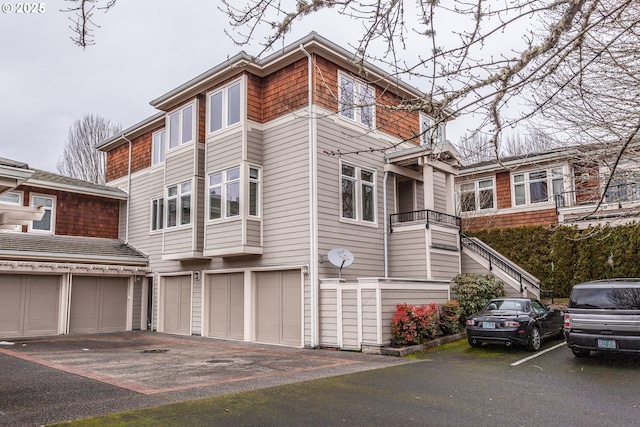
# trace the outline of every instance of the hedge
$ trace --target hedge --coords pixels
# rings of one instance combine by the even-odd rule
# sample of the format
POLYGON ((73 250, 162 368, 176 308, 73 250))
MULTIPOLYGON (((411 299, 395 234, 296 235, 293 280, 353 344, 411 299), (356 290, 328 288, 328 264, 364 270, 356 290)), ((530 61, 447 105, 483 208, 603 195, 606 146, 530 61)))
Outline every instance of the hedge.
POLYGON ((555 297, 568 297, 571 289, 575 284, 591 280, 620 277, 640 277, 640 224, 635 223, 613 227, 607 226, 591 227, 581 231, 575 227, 561 226, 550 229, 542 227, 521 227, 464 232, 469 236, 478 238, 541 280, 541 288, 554 291, 555 297))

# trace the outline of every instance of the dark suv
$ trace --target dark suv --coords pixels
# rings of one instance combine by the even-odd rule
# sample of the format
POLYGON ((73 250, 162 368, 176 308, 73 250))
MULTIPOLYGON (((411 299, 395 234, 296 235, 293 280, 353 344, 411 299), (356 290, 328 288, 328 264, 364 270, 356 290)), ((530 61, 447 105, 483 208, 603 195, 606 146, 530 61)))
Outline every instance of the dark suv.
POLYGON ((572 289, 564 324, 564 332, 566 341, 576 357, 588 357, 591 351, 626 352, 640 353, 640 279, 611 279, 588 282, 576 285, 572 289))

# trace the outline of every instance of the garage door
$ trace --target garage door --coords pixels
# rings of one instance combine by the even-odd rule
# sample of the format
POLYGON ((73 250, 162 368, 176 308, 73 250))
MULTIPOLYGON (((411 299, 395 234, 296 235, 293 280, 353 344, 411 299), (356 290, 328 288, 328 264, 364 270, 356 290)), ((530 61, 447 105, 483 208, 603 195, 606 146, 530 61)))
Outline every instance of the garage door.
POLYGON ((5 338, 16 337, 58 335, 59 303, 60 276, 14 275, 0 274, 0 337, 5 338))
POLYGON ((162 278, 163 306, 163 332, 184 335, 190 335, 191 305, 191 276, 176 276, 174 277, 166 277, 162 278))
POLYGON ((235 273, 233 274, 217 274, 208 276, 208 282, 209 290, 208 294, 209 328, 208 336, 217 338, 244 339, 244 273, 235 273))
POLYGON ((256 338, 258 342, 297 346, 301 346, 302 322, 301 276, 299 271, 285 271, 283 272, 265 272, 257 273, 256 288, 256 338))
POLYGON ((90 277, 74 276, 72 284, 69 333, 92 333, 126 331, 127 312, 128 278, 102 277, 90 277))

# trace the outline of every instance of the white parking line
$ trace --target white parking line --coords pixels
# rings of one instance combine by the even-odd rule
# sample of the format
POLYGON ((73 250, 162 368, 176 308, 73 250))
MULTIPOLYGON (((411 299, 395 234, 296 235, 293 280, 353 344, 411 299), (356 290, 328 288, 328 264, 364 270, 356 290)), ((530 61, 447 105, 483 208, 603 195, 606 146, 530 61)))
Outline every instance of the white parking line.
POLYGON ((563 342, 552 347, 539 352, 511 364, 511 366, 516 366, 523 363, 535 358, 541 355, 561 347, 567 345, 565 344, 567 343, 563 342))

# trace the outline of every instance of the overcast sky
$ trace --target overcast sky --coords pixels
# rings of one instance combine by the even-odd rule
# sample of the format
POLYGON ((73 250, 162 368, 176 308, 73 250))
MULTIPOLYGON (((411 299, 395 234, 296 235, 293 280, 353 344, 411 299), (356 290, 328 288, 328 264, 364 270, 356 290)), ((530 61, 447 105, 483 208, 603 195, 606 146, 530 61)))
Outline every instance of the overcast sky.
MULTIPOLYGON (((43 2, 47 10, 41 14, 0 13, 0 52, 2 60, 0 77, 0 156, 27 163, 34 168, 56 171, 56 161, 61 156, 70 125, 87 114, 99 115, 126 128, 156 113, 149 102, 224 61, 240 51, 223 32, 229 27, 226 16, 217 9, 218 2, 213 0, 151 0, 119 1, 116 7, 107 13, 96 12, 95 19, 102 27, 95 29, 95 45, 82 50, 71 41, 70 14, 60 12, 70 4, 60 0, 43 2)), ((334 13, 327 19, 326 13, 297 25, 285 42, 291 43, 312 31, 348 49, 348 43, 355 44, 360 33, 353 30, 353 22, 340 25, 334 13)), ((250 54, 258 54, 260 49, 257 45, 241 48, 250 54)), ((449 139, 457 142, 458 136, 450 125, 449 139)))

